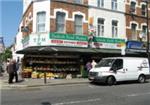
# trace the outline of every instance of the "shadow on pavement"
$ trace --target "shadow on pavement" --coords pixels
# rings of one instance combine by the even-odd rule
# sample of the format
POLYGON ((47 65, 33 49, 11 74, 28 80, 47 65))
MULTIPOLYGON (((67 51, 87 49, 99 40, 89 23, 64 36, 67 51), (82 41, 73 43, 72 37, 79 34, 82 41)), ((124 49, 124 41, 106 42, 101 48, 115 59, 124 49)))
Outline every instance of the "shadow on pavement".
POLYGON ((41 105, 53 105, 51 103, 47 102, 42 102, 41 105))
POLYGON ((18 80, 18 82, 16 83, 21 83, 25 81, 23 80, 18 80))
MULTIPOLYGON (((123 82, 117 82, 117 84, 115 84, 116 86, 119 85, 125 85, 138 84, 145 84, 150 83, 149 81, 145 81, 145 83, 139 83, 136 81, 125 81, 123 82)), ((91 82, 90 83, 91 85, 100 86, 110 86, 105 83, 91 82)))

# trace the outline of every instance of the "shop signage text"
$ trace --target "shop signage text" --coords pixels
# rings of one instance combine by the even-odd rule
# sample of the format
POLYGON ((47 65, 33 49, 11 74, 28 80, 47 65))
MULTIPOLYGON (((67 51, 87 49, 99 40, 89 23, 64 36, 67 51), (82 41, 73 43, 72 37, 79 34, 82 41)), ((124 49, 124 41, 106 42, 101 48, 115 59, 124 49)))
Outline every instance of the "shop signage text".
POLYGON ((93 42, 94 40, 92 47, 97 48, 103 48, 116 49, 121 49, 122 46, 125 46, 125 40, 123 39, 116 39, 108 38, 94 37, 93 42))
POLYGON ((50 45, 63 46, 78 47, 87 47, 88 45, 88 37, 84 35, 79 35, 69 34, 55 33, 51 33, 49 34, 50 40, 50 45))

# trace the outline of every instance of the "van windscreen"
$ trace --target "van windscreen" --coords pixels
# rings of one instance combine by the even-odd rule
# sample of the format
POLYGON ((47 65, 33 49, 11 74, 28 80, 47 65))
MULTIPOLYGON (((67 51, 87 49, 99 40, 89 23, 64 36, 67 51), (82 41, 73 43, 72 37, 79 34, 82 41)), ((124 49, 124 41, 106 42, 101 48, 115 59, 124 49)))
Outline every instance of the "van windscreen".
POLYGON ((96 67, 111 67, 111 66, 115 59, 103 59, 94 67, 98 68, 96 67))

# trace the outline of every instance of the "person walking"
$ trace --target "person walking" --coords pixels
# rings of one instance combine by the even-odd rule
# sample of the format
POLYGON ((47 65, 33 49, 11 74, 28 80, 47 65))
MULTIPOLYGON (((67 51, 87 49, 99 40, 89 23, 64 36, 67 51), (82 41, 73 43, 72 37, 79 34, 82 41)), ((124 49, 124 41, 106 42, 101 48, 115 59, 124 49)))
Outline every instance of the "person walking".
POLYGON ((13 66, 14 72, 15 82, 18 82, 18 71, 17 73, 19 66, 18 62, 15 61, 17 60, 13 60, 13 66))
POLYGON ((8 82, 9 84, 13 83, 14 74, 14 70, 13 61, 11 60, 9 61, 8 61, 6 69, 8 74, 9 74, 8 82))

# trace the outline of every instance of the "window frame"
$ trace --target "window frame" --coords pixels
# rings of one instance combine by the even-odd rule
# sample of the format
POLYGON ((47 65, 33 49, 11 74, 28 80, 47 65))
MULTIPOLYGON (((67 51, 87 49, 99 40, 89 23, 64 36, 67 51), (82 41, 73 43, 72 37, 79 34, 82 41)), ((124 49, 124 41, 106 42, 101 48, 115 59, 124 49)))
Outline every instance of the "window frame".
POLYGON ((136 2, 135 1, 131 1, 131 4, 130 4, 130 10, 132 13, 136 13, 136 2), (133 6, 135 6, 133 7, 133 6), (134 4, 134 5, 133 4, 134 4))
POLYGON ((118 21, 116 20, 112 20, 112 34, 112 38, 117 38, 118 36, 118 21), (113 24, 114 22, 116 25, 113 24))
POLYGON ((62 12, 58 12, 60 11, 56 12, 56 32, 61 33, 65 33, 65 29, 66 21, 65 22, 66 13, 62 12), (61 20, 58 20, 58 16, 61 15, 60 17, 64 17, 63 18, 64 21, 62 22, 58 22, 61 20), (62 26, 62 30, 60 31, 61 28, 58 27, 62 26))
POLYGON ((116 0, 111 0, 111 9, 113 10, 117 10, 118 8, 118 1, 116 0))
POLYGON ((103 38, 104 34, 104 27, 105 19, 103 18, 98 18, 97 21, 97 36, 101 36, 100 37, 102 36, 103 38), (99 23, 99 21, 100 21, 100 22, 99 23))
POLYGON ((97 7, 104 7, 104 0, 97 0, 97 7))
POLYGON ((37 16, 36 19, 37 17, 36 24, 36 31, 40 33, 41 32, 45 32, 46 30, 46 12, 44 11, 40 11, 42 12, 37 12, 37 16), (38 18, 40 18, 40 14, 41 15, 44 14, 45 16, 44 21, 42 21, 38 18), (42 26, 44 27, 42 31, 39 29, 41 25, 42 26))
POLYGON ((137 27, 137 24, 133 23, 131 25, 131 39, 133 40, 137 40, 137 29, 136 31, 137 27), (134 31, 133 29, 133 25, 135 25, 134 31))
POLYGON ((147 8, 145 4, 142 4, 141 9, 141 15, 146 17, 147 15, 146 8, 147 8), (143 5, 145 8, 143 10, 143 5))
POLYGON ((79 4, 83 4, 83 0, 75 0, 72 2, 79 4))
POLYGON ((75 34, 78 34, 82 35, 83 33, 83 16, 81 15, 76 14, 74 17, 75 17, 75 21, 74 26, 75 34), (81 21, 82 21, 81 24, 76 24, 77 22, 76 21, 77 17, 81 17, 82 18, 81 21), (80 26, 81 32, 81 34, 79 30, 77 32, 77 30, 80 26), (80 33, 78 33, 78 32, 79 32, 80 33))

